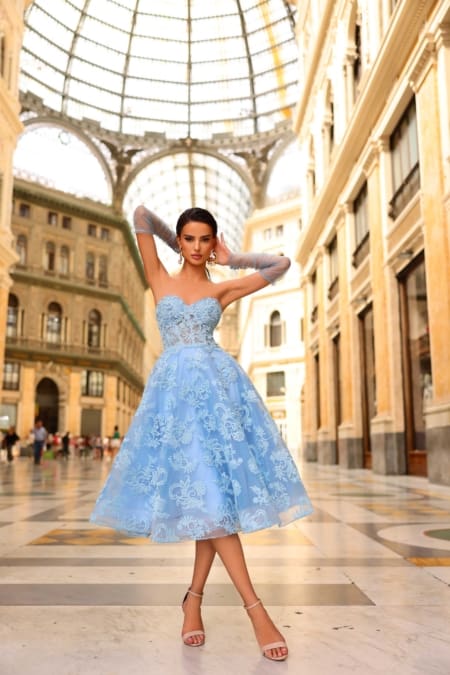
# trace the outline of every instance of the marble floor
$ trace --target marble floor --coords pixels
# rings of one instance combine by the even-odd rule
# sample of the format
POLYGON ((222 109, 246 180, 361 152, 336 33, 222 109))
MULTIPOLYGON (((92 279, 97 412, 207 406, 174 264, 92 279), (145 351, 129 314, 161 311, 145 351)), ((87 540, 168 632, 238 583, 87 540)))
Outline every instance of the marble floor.
POLYGON ((314 675, 369 674, 400 675, 448 675, 450 671, 450 488, 430 484, 425 478, 377 476, 368 471, 305 464, 300 469, 316 510, 312 515, 283 529, 273 529, 242 537, 255 587, 288 641, 291 657, 284 663, 271 663, 260 655, 247 616, 220 563, 215 562, 205 594, 203 615, 207 634, 206 646, 196 649, 183 646, 179 637, 182 614, 179 606, 190 577, 193 543, 160 545, 94 527, 87 521, 94 501, 111 465, 90 459, 46 460, 37 468, 27 458, 18 458, 10 465, 0 463, 0 674, 5 675, 259 675, 274 673, 314 675))

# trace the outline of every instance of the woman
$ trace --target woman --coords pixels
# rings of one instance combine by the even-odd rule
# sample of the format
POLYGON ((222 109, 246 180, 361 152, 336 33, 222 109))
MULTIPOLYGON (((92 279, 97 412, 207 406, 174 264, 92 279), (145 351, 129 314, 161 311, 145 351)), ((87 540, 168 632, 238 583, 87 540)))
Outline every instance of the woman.
POLYGON ((259 530, 276 524, 284 525, 311 512, 311 505, 292 459, 271 417, 249 379, 234 359, 214 343, 213 332, 223 311, 229 304, 274 282, 290 265, 289 259, 281 256, 230 253, 222 236, 218 239, 216 221, 208 211, 199 208, 187 209, 178 220, 175 234, 154 214, 141 205, 135 210, 134 225, 147 279, 153 293, 164 349, 149 378, 140 404, 91 517, 93 522, 162 542, 196 540, 196 550, 192 581, 183 601, 184 621, 181 638, 186 645, 196 647, 205 643, 205 636, 200 607, 204 587, 216 553, 220 557, 241 597, 252 622, 262 653, 270 660, 286 660, 288 650, 283 637, 273 623, 256 594, 248 573, 238 533, 259 530), (258 272, 216 284, 211 281, 206 265, 211 261, 234 268, 255 268, 258 272), (180 254, 181 269, 177 275, 170 276, 158 256, 153 235, 158 236, 180 254))

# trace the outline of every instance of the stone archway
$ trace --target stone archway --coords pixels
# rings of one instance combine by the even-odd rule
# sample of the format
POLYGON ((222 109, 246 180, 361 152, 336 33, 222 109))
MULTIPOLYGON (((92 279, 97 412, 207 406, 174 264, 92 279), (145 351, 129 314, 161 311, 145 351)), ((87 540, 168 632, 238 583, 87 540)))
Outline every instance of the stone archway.
POLYGON ((42 419, 44 425, 48 432, 54 433, 58 430, 59 416, 59 391, 57 385, 52 379, 45 377, 37 385, 35 398, 36 408, 36 417, 42 419))

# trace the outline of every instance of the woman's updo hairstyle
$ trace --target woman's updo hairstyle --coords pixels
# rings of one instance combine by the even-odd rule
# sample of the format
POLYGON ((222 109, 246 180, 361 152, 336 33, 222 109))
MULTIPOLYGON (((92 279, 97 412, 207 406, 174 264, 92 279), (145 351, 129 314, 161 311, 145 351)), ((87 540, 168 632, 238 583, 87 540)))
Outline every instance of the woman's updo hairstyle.
POLYGON ((210 226, 215 237, 217 236, 218 228, 217 222, 211 213, 205 209, 197 207, 193 207, 185 210, 179 217, 176 226, 176 232, 177 236, 180 236, 183 228, 189 222, 201 222, 210 226))

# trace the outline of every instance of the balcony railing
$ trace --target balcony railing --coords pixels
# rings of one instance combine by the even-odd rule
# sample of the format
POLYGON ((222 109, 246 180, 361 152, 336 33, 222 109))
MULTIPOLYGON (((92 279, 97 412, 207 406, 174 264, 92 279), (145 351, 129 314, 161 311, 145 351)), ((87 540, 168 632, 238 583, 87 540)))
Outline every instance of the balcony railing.
POLYGON ((334 299, 337 295, 339 291, 339 278, 335 277, 331 283, 328 288, 328 298, 330 301, 334 299))
POLYGON ((82 366, 89 368, 99 367, 109 369, 113 368, 121 370, 134 380, 138 386, 142 386, 142 375, 119 352, 103 348, 57 342, 51 342, 44 340, 6 336, 5 357, 26 358, 34 360, 53 361, 57 363, 63 363, 75 366, 82 366))
POLYGON ((413 167, 395 193, 389 203, 388 216, 395 220, 403 209, 419 190, 420 186, 420 166, 418 161, 413 167))
POLYGON ((370 249, 370 235, 368 231, 366 233, 358 244, 352 255, 352 266, 356 268, 360 265, 363 260, 368 256, 370 249))

